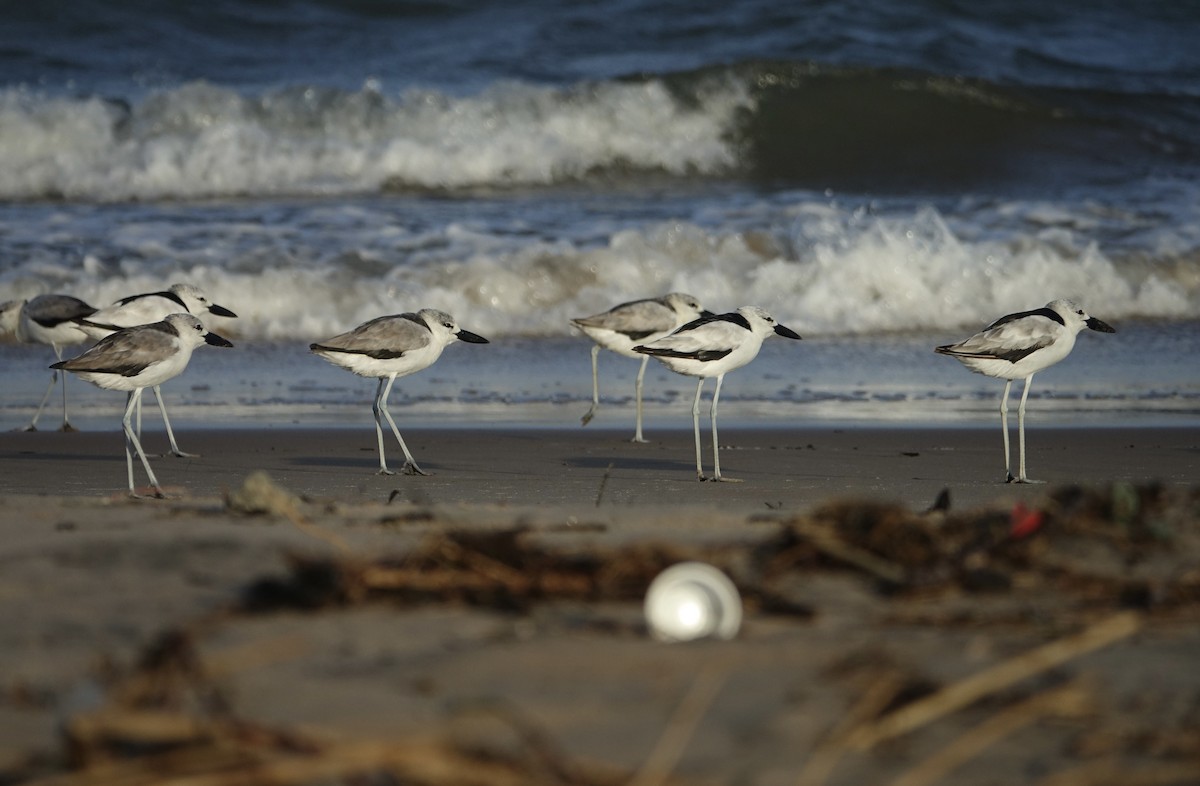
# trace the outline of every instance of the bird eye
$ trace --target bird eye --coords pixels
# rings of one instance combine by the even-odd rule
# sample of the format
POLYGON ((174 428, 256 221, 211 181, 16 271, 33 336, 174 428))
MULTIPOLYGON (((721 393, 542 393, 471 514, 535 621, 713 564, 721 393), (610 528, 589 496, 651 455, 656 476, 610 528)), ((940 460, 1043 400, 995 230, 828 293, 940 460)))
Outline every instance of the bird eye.
POLYGON ((1081 316, 1084 316, 1084 312, 1082 309, 1078 309, 1076 313, 1081 316))
POLYGON ((452 322, 444 322, 443 325, 448 329, 453 329, 454 326, 452 322))

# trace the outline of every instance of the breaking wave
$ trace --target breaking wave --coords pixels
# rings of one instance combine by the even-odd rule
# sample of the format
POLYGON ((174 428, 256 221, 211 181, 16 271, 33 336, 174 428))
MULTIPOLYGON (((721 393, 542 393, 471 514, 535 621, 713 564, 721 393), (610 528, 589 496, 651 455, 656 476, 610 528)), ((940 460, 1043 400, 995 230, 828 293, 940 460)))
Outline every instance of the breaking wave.
POLYGON ((1089 90, 1041 90, 892 69, 847 69, 786 62, 749 62, 688 72, 554 86, 504 81, 467 97, 416 89, 388 96, 372 81, 355 91, 300 85, 254 95, 206 82, 193 82, 137 99, 49 96, 15 86, 0 92, 0 199, 111 201, 348 194, 361 192, 536 187, 583 181, 596 184, 650 175, 676 178, 741 179, 817 188, 934 188, 1013 183, 1036 186, 1072 180, 1122 180, 1167 166, 1194 167, 1200 156, 1188 130, 1200 122, 1200 99, 1192 96, 1124 96, 1089 90))

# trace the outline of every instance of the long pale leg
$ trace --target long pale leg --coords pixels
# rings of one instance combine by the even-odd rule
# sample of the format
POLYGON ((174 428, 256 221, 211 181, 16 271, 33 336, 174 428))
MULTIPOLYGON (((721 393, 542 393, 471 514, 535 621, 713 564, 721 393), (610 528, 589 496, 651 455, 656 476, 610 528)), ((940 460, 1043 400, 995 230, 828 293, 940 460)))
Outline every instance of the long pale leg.
POLYGON ((68 375, 64 373, 62 381, 63 407, 63 421, 59 431, 68 432, 74 432, 78 430, 69 422, 67 398, 67 379, 68 375))
MULTIPOLYGON (((58 378, 58 371, 54 370, 49 384, 29 425, 23 431, 37 431, 36 423, 40 417, 57 382, 58 378)), ((66 414, 65 381, 66 374, 64 373, 64 430, 67 430, 66 414)), ((53 346, 57 359, 61 362, 61 350, 58 346, 53 346)))
POLYGON ((1019 472, 1016 482, 1021 483, 1038 483, 1027 478, 1025 456, 1025 433, 1024 429, 1026 402, 1033 375, 1031 374, 1025 380, 1018 411, 1019 449, 1019 472))
POLYGON ((645 443, 649 441, 644 439, 642 430, 643 414, 643 384, 645 372, 649 359, 649 355, 644 355, 641 364, 636 380, 635 392, 636 394, 636 422, 635 435, 631 441, 635 443, 645 443))
POLYGON ((717 380, 710 411, 713 446, 714 470, 713 481, 730 482, 742 482, 738 479, 722 477, 720 469, 719 454, 719 442, 717 426, 717 411, 720 392, 723 381, 724 374, 717 375, 717 380))
POLYGON ((592 405, 581 419, 581 425, 586 426, 594 417, 599 405, 598 372, 598 356, 600 349, 600 345, 593 345, 591 352, 591 363, 593 382, 593 392, 592 405))
POLYGON ((29 425, 23 430, 28 431, 37 431, 36 423, 40 417, 58 379, 58 370, 52 372, 52 378, 42 398, 38 408, 29 425))
POLYGON ((429 475, 416 464, 415 460, 406 445, 387 407, 387 401, 395 379, 395 374, 388 378, 385 388, 381 377, 381 390, 376 402, 376 421, 380 452, 381 466, 380 474, 395 474, 386 468, 383 462, 383 443, 382 430, 379 421, 380 412, 385 417, 405 456, 405 463, 402 468, 401 473, 409 475, 429 475))
POLYGON ((708 479, 703 475, 702 465, 702 455, 699 422, 699 416, 701 393, 706 378, 700 377, 698 381, 696 393, 692 410, 695 442, 696 466, 698 480, 703 481, 708 479))
MULTIPOLYGON (((153 386, 153 392, 162 416, 169 440, 170 448, 170 454, 177 457, 199 457, 199 454, 193 454, 184 452, 179 449, 172 429, 162 397, 160 386, 153 386)), ((138 432, 140 436, 140 405, 139 408, 139 415, 138 432)))
POLYGON ((386 462, 384 441, 381 418, 382 410, 382 401, 384 393, 385 382, 385 378, 380 377, 378 382, 377 391, 372 407, 376 427, 377 437, 377 443, 380 467, 377 474, 390 475, 395 473, 387 468, 386 462))
MULTIPOLYGON (((69 423, 67 396, 67 379, 68 375, 65 372, 62 377, 63 415, 63 421, 59 431, 68 432, 75 432, 77 429, 69 423)), ((53 345, 54 350, 59 361, 62 359, 62 351, 59 346, 53 345)))
POLYGON ((1010 470, 1011 465, 1010 456, 1010 444, 1007 415, 1008 415, 1008 401, 1012 384, 1012 380, 1008 380, 1005 386, 1000 405, 1000 411, 1003 437, 1005 464, 1006 482, 1012 482, 1014 478, 1010 470))
POLYGON ((155 497, 164 498, 164 494, 152 470, 138 438, 133 429, 131 421, 134 409, 140 401, 143 388, 137 388, 129 393, 127 404, 122 422, 126 440, 126 449, 127 467, 130 495, 135 498, 139 496, 136 492, 134 480, 132 457, 130 450, 130 444, 134 447, 141 461, 146 472, 155 497))

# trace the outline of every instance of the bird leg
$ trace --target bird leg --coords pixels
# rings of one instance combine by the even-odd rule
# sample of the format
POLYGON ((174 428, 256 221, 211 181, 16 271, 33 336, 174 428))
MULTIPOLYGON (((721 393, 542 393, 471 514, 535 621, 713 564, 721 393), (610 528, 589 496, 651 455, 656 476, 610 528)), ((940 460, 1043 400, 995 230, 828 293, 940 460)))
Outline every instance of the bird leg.
POLYGON ((650 356, 644 354, 636 380, 635 390, 636 396, 636 420, 635 435, 631 441, 635 443, 646 443, 649 441, 644 439, 642 431, 643 413, 643 382, 646 369, 650 356))
MULTIPOLYGON (((69 423, 67 396, 67 379, 68 375, 65 372, 62 376, 63 414, 63 421, 59 430, 63 432, 75 432, 77 429, 69 423)), ((52 345, 58 360, 62 361, 62 348, 56 344, 52 345)), ((50 387, 52 388, 54 383, 53 376, 50 387)))
POLYGON ((1025 419, 1026 403, 1033 375, 1031 373, 1025 380, 1018 411, 1019 451, 1019 473, 1014 482, 1021 483, 1040 483, 1027 478, 1025 456, 1025 432, 1024 427, 1025 419))
POLYGON ((396 375, 391 375, 384 387, 383 378, 380 379, 381 393, 377 398, 375 411, 380 453, 381 470, 379 474, 395 474, 386 468, 384 463, 382 430, 379 420, 380 412, 385 417, 405 456, 405 463, 401 470, 402 474, 427 476, 429 474, 421 469, 416 463, 414 458, 407 447, 387 407, 387 403, 396 375))
POLYGON ((380 377, 378 382, 377 391, 372 407, 376 427, 378 451, 380 468, 377 474, 386 475, 391 475, 396 473, 388 468, 386 464, 384 441, 381 419, 382 409, 382 403, 385 385, 385 377, 380 377))
POLYGON ((593 382, 593 392, 592 405, 581 419, 581 425, 586 426, 594 417, 599 405, 598 374, 598 356, 600 349, 600 345, 593 345, 591 352, 591 363, 593 382))
MULTIPOLYGON (((179 449, 174 435, 161 394, 160 386, 157 385, 152 388, 161 413, 170 443, 170 455, 178 457, 199 457, 199 454, 186 453, 179 449)), ((139 435, 140 433, 140 421, 139 423, 139 435)))
POLYGON ((129 393, 122 423, 126 439, 126 448, 127 468, 130 496, 134 498, 141 497, 136 492, 134 480, 132 456, 130 452, 130 445, 134 447, 143 465, 156 498, 166 498, 152 470, 138 438, 133 429, 131 420, 134 409, 140 402, 141 395, 143 388, 136 388, 129 393))
POLYGON ((719 459, 719 443, 717 427, 717 410, 720 392, 723 381, 724 374, 718 375, 710 410, 711 428, 713 443, 714 471, 714 476, 712 480, 720 482, 741 482, 740 479, 728 478, 721 475, 719 459))
MULTIPOLYGON (((52 371, 52 378, 29 425, 22 430, 32 432, 37 431, 36 423, 40 417, 58 379, 58 370, 52 371)), ((64 399, 64 414, 65 412, 65 397, 64 399)), ((65 384, 64 386, 64 398, 65 396, 65 384)))
POLYGON ((68 375, 64 373, 62 377, 63 411, 63 421, 59 430, 68 433, 75 432, 78 430, 69 422, 67 398, 67 381, 68 375))
POLYGON ((1008 401, 1012 384, 1012 380, 1007 380, 1002 397, 1000 405, 1000 412, 1002 428, 1005 462, 1006 483, 1011 483, 1014 479, 1010 469, 1011 464, 1010 457, 1010 444, 1008 428, 1008 401))
POLYGON ((709 479, 703 474, 702 465, 702 456, 699 423, 699 414, 701 394, 705 379, 704 377, 700 377, 698 381, 696 393, 692 410, 694 431, 696 462, 696 467, 698 480, 703 481, 709 479))

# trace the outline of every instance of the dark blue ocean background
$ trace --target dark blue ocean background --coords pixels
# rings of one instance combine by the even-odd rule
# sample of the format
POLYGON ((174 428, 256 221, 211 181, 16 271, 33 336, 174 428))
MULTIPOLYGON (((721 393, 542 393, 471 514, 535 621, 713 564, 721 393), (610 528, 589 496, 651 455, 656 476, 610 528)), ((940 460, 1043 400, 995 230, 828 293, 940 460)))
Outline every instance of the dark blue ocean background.
MULTIPOLYGON (((1046 422, 1195 422, 1200 411, 1200 2, 864 1, 818 2, 475 2, 62 0, 0 3, 0 301, 62 291, 102 306, 126 295, 189 280, 240 315, 211 325, 237 342, 237 351, 197 353, 187 374, 168 386, 185 424, 366 422, 371 386, 306 354, 306 344, 378 315, 438 306, 494 341, 487 347, 451 347, 435 368, 397 384, 392 407, 428 422, 573 424, 590 396, 587 340, 571 333, 568 320, 627 300, 676 290, 694 293, 715 311, 760 304, 806 337, 803 343, 769 341, 758 361, 731 376, 723 390, 723 421, 971 422, 992 418, 999 385, 929 351, 1008 313, 1069 296, 1119 329, 1117 335, 1083 335, 1071 359, 1039 376, 1033 395, 1046 422)), ((0 343, 0 428, 26 422, 48 377, 49 349, 0 343)), ((648 382, 651 424, 686 428, 691 382, 657 368, 648 382)), ((602 357, 606 408, 593 426, 625 428, 636 362, 602 357)), ((120 397, 74 382, 83 425, 108 423, 120 397)))

